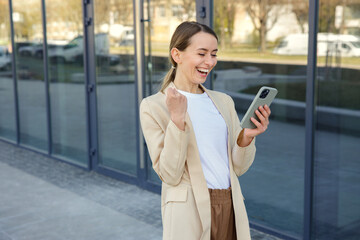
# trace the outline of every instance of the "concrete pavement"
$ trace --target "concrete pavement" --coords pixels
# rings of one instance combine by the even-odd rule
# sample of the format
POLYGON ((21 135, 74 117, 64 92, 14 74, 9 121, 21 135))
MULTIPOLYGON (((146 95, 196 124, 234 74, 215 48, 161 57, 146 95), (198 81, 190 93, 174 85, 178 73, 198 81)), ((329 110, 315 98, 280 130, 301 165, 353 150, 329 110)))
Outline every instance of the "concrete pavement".
MULTIPOLYGON (((124 183, 93 172, 90 172, 50 158, 41 154, 0 141, 0 240, 79 240, 83 239, 90 240, 130 240, 135 239, 160 240, 162 232, 160 206, 160 195, 141 189, 136 186, 124 183)), ((279 239, 251 229, 252 238, 256 240, 274 240, 279 239)))

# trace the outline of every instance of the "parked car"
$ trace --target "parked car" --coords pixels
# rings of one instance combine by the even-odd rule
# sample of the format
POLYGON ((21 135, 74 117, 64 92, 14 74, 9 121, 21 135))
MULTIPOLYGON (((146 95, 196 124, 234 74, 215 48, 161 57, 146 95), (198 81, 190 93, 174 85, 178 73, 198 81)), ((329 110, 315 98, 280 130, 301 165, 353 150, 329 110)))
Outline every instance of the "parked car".
MULTIPOLYGON (((84 41, 83 36, 78 36, 66 44, 58 47, 49 48, 48 53, 49 59, 53 62, 63 63, 66 62, 76 62, 77 60, 81 61, 83 55, 84 49, 84 41)), ((104 33, 95 35, 95 55, 105 54, 109 54, 109 42, 108 35, 104 33)))
POLYGON ((0 46, 0 70, 10 70, 12 61, 11 60, 11 56, 8 51, 8 48, 5 46, 0 46))
POLYGON ((35 53, 44 47, 42 43, 32 43, 31 45, 19 47, 18 52, 20 56, 35 56, 35 53))
MULTIPOLYGON (((338 54, 344 57, 360 57, 360 37, 352 35, 344 35, 328 33, 318 33, 317 38, 318 42, 317 47, 317 55, 320 56, 333 55, 338 54)), ((290 34, 283 39, 273 51, 274 54, 285 55, 307 55, 308 49, 308 34, 290 34)))

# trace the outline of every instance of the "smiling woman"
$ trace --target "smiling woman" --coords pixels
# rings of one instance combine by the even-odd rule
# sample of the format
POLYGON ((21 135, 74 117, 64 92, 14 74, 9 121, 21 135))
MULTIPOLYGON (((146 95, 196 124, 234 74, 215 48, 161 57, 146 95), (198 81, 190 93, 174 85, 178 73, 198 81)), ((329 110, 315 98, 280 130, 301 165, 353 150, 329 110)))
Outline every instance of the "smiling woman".
POLYGON ((258 127, 254 129, 242 129, 231 98, 226 94, 206 89, 202 84, 206 81, 207 76, 217 63, 218 38, 212 29, 196 22, 183 22, 176 28, 170 43, 170 61, 173 67, 169 71, 164 80, 162 88, 158 93, 144 99, 140 106, 140 120, 154 170, 162 181, 162 205, 163 239, 218 240, 250 239, 249 225, 239 182, 237 177, 246 172, 254 160, 255 152, 255 137, 265 131, 269 122, 270 109, 266 106, 260 108, 256 113, 261 121, 251 120, 258 127))
POLYGON ((211 29, 204 25, 198 24, 194 22, 186 22, 189 24, 180 24, 172 37, 169 48, 170 52, 170 61, 173 66, 165 77, 161 89, 161 93, 168 86, 170 82, 174 81, 177 73, 178 79, 184 76, 190 81, 185 84, 189 85, 186 88, 190 86, 189 84, 192 80, 197 81, 191 77, 193 76, 197 76, 201 78, 198 83, 204 83, 207 75, 217 63, 216 55, 217 49, 217 43, 218 39, 216 34, 211 29), (182 66, 178 68, 178 63, 182 66))

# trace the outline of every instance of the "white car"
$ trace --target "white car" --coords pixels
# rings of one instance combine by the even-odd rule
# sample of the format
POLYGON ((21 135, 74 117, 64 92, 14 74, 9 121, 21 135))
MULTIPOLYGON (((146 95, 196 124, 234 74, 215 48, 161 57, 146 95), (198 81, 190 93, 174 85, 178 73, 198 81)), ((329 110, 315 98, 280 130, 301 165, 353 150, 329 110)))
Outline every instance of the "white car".
MULTIPOLYGON (((360 57, 360 38, 356 36, 352 35, 344 35, 328 33, 318 33, 317 38, 318 41, 317 46, 317 56, 337 55, 337 54, 343 57, 360 57)), ((308 51, 308 34, 291 34, 286 36, 273 51, 274 54, 285 55, 307 55, 308 51)))
POLYGON ((12 62, 11 60, 11 56, 8 51, 7 47, 3 46, 0 46, 0 70, 10 70, 12 62))
MULTIPOLYGON (((53 48, 49 48, 48 53, 49 59, 53 62, 61 63, 70 62, 74 62, 80 59, 81 62, 84 50, 84 43, 83 45, 84 40, 82 36, 78 36, 70 41, 66 44, 58 47, 53 48)), ((100 55, 109 54, 109 42, 108 35, 104 33, 100 33, 95 35, 95 54, 100 55)))
POLYGON ((33 43, 27 46, 20 47, 18 50, 19 55, 24 56, 35 56, 36 52, 43 48, 43 44, 41 43, 33 43))

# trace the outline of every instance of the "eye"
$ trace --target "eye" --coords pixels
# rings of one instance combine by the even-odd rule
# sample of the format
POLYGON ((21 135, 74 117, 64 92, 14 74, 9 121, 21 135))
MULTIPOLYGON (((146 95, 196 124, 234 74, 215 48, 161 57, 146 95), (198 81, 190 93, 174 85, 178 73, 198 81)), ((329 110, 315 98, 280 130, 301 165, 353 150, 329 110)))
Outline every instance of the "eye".
POLYGON ((217 57, 217 55, 215 54, 210 55, 213 57, 217 57))
POLYGON ((205 54, 203 53, 199 53, 200 56, 205 56, 205 54))

